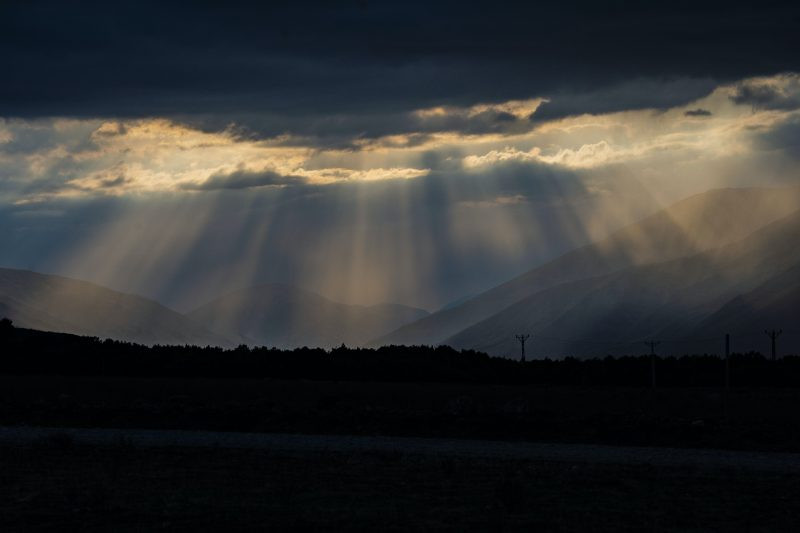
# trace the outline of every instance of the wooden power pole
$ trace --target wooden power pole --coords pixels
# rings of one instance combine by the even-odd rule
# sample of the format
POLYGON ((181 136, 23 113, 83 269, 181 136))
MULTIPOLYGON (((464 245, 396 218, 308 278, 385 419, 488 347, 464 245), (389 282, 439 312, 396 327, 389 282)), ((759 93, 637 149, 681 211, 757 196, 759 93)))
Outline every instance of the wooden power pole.
POLYGON ((521 363, 526 361, 525 354, 525 342, 529 339, 530 335, 528 334, 521 334, 519 335, 515 335, 515 338, 519 341, 521 348, 521 354, 520 359, 521 363))
POLYGON ((650 349, 651 373, 651 385, 654 390, 656 387, 656 377, 655 354, 655 348, 661 343, 658 341, 651 341, 644 342, 650 349))
POLYGON ((771 360, 776 362, 776 339, 782 334, 782 330, 776 330, 770 330, 772 331, 765 330, 765 334, 771 339, 771 360))
POLYGON ((725 388, 726 390, 730 389, 730 363, 729 359, 730 355, 730 334, 726 334, 725 337, 725 388))

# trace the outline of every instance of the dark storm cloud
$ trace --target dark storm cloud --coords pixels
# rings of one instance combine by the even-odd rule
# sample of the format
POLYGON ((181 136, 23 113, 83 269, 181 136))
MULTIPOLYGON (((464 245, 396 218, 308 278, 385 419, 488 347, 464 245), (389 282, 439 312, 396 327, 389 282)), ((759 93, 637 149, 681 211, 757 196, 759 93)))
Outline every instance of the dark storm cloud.
POLYGON ((105 189, 112 189, 120 187, 132 181, 131 179, 123 175, 119 175, 112 178, 103 179, 98 182, 98 187, 105 189))
POLYGON ((695 117, 707 117, 712 116, 712 112, 706 109, 698 108, 696 109, 688 110, 684 112, 684 116, 695 117))
POLYGON ((374 142, 381 137, 392 135, 403 135, 403 140, 381 140, 382 144, 395 147, 411 147, 419 145, 428 140, 431 134, 446 132, 456 132, 466 135, 496 134, 507 135, 525 133, 535 127, 527 120, 497 109, 488 109, 476 112, 466 107, 452 107, 441 108, 440 113, 425 115, 411 110, 404 112, 377 112, 320 114, 305 116, 301 119, 285 115, 248 113, 235 114, 182 116, 177 119, 185 125, 209 132, 227 129, 235 136, 242 139, 272 138, 283 135, 292 135, 277 142, 281 145, 300 145, 331 149, 354 149, 374 142))
POLYGON ((288 186, 301 185, 306 183, 306 179, 300 176, 284 175, 271 171, 263 171, 255 172, 244 170, 238 170, 228 174, 221 173, 213 174, 204 181, 197 184, 184 184, 181 188, 185 190, 211 191, 216 190, 234 190, 245 189, 269 186, 288 186))
MULTIPOLYGON (((84 3, 11 1, 0 4, 0 116, 164 116, 198 120, 208 128, 224 128, 234 122, 257 137, 298 132, 326 143, 347 143, 347 137, 373 138, 382 134, 409 131, 420 125, 408 114, 411 110, 443 105, 467 107, 475 103, 543 96, 552 98, 537 120, 579 113, 683 104, 709 91, 712 83, 800 69, 800 32, 796 31, 800 6, 760 2, 757 6, 724 2, 678 2, 632 5, 622 2, 539 3, 421 2, 320 2, 264 3, 258 7, 232 1, 186 4, 141 1, 84 3), (679 91, 622 90, 633 80, 652 80, 686 84, 679 91)), ((484 120, 428 125, 426 132, 448 127, 458 131, 504 130, 518 121, 499 113, 484 120)))
POLYGON ((779 93, 775 88, 765 85, 739 84, 730 98, 734 103, 742 105, 743 104, 759 108, 770 106, 774 102, 779 99, 779 93))
MULTIPOLYGON (((741 105, 748 105, 755 109, 788 110, 800 108, 800 97, 797 90, 787 91, 783 88, 770 82, 769 80, 746 80, 738 84, 730 98, 734 103, 741 105)), ((789 77, 791 85, 796 89, 800 89, 797 79, 789 77)))
POLYGON ((533 122, 542 122, 578 114, 590 114, 595 115, 635 109, 644 109, 649 108, 662 109, 681 105, 709 94, 718 84, 710 78, 687 78, 666 80, 639 79, 619 83, 613 86, 579 92, 564 91, 551 97, 549 102, 542 105, 530 118, 533 122))

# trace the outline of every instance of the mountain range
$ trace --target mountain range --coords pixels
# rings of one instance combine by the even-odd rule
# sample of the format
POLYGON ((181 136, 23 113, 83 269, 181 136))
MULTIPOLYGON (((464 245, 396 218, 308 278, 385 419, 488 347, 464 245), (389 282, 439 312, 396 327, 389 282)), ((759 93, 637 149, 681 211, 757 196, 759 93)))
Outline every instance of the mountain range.
POLYGON ((336 303, 317 294, 290 286, 275 284, 257 286, 227 294, 185 315, 144 297, 123 293, 83 281, 22 270, 0 269, 0 317, 8 317, 18 326, 34 329, 110 338, 145 344, 191 344, 230 347, 241 343, 289 348, 301 346, 331 347, 343 344, 357 346, 374 337, 427 315, 427 311, 396 304, 361 306, 336 303))
POLYGON ((564 283, 536 293, 445 340, 446 344, 461 348, 469 347, 497 354, 512 354, 518 350, 514 337, 515 332, 534 332, 535 339, 528 346, 533 356, 553 354, 598 355, 610 353, 642 353, 645 341, 651 339, 661 340, 663 353, 720 352, 725 332, 732 334, 738 343, 737 349, 765 348, 764 328, 787 323, 800 315, 800 301, 797 297, 797 283, 789 281, 800 269, 800 249, 792 244, 800 241, 800 211, 765 226, 741 241, 690 256, 654 264, 626 268, 607 275, 564 283))
POLYGON ((12 319, 15 325, 27 328, 117 339, 146 344, 188 344, 229 346, 235 343, 236 339, 227 338, 152 300, 138 296, 122 293, 90 283, 53 275, 48 275, 22 270, 0 269, 0 316, 12 319))
POLYGON ((444 344, 515 358, 519 351, 516 334, 531 334, 526 350, 531 357, 642 353, 644 340, 660 340, 659 353, 720 353, 724 334, 731 333, 734 351, 767 350, 768 342, 763 329, 785 329, 780 341, 783 351, 800 352, 800 332, 792 325, 800 315, 800 188, 717 189, 692 196, 616 231, 604 239, 573 250, 486 292, 457 300, 435 312, 394 304, 363 306, 338 303, 310 291, 284 284, 263 284, 225 294, 184 315, 149 299, 66 278, 20 270, 0 269, 0 313, 22 327, 112 338, 148 344, 189 344, 231 346, 241 343, 289 348, 301 346, 374 346, 390 344, 444 344))
MULTIPOLYGON (((642 340, 669 334, 672 344, 664 347, 674 351, 719 350, 719 340, 706 343, 688 342, 704 331, 700 323, 709 319, 731 299, 744 296, 770 277, 784 275, 780 268, 791 269, 795 256, 797 211, 800 206, 800 188, 778 189, 720 189, 693 196, 619 230, 603 240, 578 248, 461 304, 439 311, 373 341, 369 344, 449 344, 455 347, 483 350, 491 354, 511 356, 519 351, 514 334, 529 333, 537 338, 529 344, 529 353, 535 355, 598 354, 642 351, 642 340)), ((797 306, 786 301, 787 294, 782 302, 795 312, 779 322, 787 322, 797 314, 797 306)))
POLYGON ((396 304, 382 304, 370 306, 350 305, 335 302, 315 293, 284 284, 265 284, 229 293, 190 312, 189 318, 227 336, 240 338, 248 344, 266 345, 284 348, 303 346, 328 348, 339 345, 358 346, 381 334, 426 316, 428 311, 396 304))

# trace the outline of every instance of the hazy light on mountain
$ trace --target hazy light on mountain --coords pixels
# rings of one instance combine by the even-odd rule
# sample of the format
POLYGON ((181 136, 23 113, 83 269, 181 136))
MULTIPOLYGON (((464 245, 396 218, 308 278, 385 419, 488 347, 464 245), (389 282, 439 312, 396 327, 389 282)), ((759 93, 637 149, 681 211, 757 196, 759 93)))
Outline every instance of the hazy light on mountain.
MULTIPOLYGON (((186 308, 225 291, 264 281, 292 282, 345 302, 373 303, 391 301, 434 308, 467 292, 478 292, 570 248, 595 240, 671 201, 712 187, 791 184, 797 182, 796 156, 787 126, 799 119, 800 85, 797 74, 785 74, 721 85, 704 97, 669 108, 573 114, 540 121, 536 118, 566 95, 535 95, 527 99, 422 108, 393 117, 378 134, 368 134, 371 115, 347 112, 314 125, 318 132, 344 124, 351 133, 340 143, 320 144, 320 136, 303 130, 309 124, 286 122, 286 130, 274 136, 257 136, 233 122, 223 128, 201 127, 188 118, 10 119, 0 120, 0 214, 8 243, 0 259, 7 265, 58 272, 157 297, 186 308)), ((632 236, 630 255, 634 262, 646 261, 651 251, 632 236)), ((690 236, 702 231, 703 219, 680 229, 690 236)))

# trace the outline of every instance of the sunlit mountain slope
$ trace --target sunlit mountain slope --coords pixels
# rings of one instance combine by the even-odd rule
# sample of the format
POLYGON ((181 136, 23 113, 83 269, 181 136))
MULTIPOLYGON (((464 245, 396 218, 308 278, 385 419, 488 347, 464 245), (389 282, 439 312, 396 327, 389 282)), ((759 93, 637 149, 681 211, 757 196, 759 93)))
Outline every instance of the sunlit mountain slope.
POLYGON ((156 302, 145 298, 115 291, 86 282, 52 275, 46 275, 22 270, 0 269, 0 315, 12 319, 15 324, 21 327, 118 339, 147 344, 171 344, 230 345, 239 341, 212 332, 203 326, 156 302))
MULTIPOLYGON (((800 211, 772 223, 741 240, 700 254, 656 264, 630 267, 608 275, 565 283, 536 293, 447 339, 447 344, 484 350, 497 355, 514 355, 518 350, 514 338, 515 333, 531 333, 535 338, 528 344, 528 352, 534 356, 559 355, 591 355, 637 353, 645 351, 644 341, 650 339, 661 340, 660 352, 673 354, 707 352, 721 353, 723 333, 728 332, 740 338, 755 337, 761 342, 747 346, 764 348, 763 328, 790 324, 797 319, 798 282, 795 276, 800 270, 800 211)), ((800 338, 786 336, 786 347, 800 348, 800 338)))
POLYGON ((317 294, 287 285, 275 284, 265 284, 227 294, 189 313, 189 317, 229 336, 240 336, 249 343, 287 348, 302 346, 317 347, 331 347, 343 344, 357 346, 374 337, 428 314, 424 310, 393 304, 366 306, 348 305, 334 302, 317 294))
POLYGON ((752 188, 748 189, 718 189, 690 197, 624 228, 598 242, 579 248, 454 307, 439 311, 373 341, 373 345, 390 344, 432 344, 444 342, 463 330, 484 320, 516 303, 544 290, 566 282, 601 276, 633 266, 651 264, 688 256, 741 239, 760 228, 796 210, 800 204, 800 188, 782 189, 752 188))

